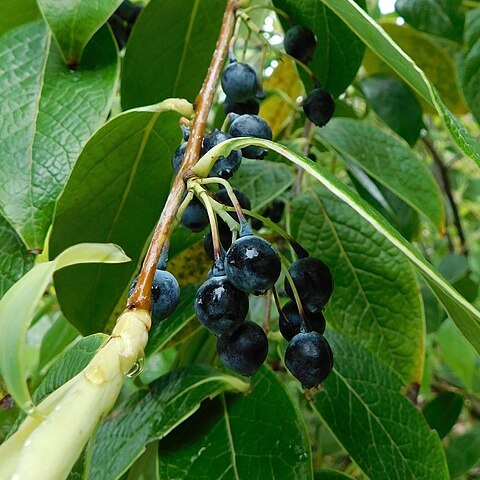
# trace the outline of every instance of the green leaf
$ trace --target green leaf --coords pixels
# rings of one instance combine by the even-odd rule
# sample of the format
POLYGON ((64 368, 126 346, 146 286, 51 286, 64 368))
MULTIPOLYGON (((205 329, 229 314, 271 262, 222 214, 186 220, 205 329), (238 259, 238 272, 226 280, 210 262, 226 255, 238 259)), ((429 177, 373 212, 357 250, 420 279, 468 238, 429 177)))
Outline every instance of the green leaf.
POLYGON ((129 264, 106 269, 99 265, 80 266, 55 275, 55 285, 62 310, 69 321, 83 334, 101 331, 115 312, 118 303, 126 291, 137 270, 147 242, 160 215, 169 190, 172 176, 171 158, 180 141, 181 136, 177 121, 182 116, 189 116, 192 112, 192 106, 184 100, 168 100, 157 105, 124 113, 116 117, 103 126, 89 141, 80 156, 58 203, 49 245, 50 255, 54 256, 69 246, 83 241, 112 242, 122 246, 133 261, 129 264))
POLYGON ((0 95, 2 122, 0 129, 0 211, 17 232, 30 250, 41 250, 48 229, 50 225, 56 200, 64 185, 79 153, 89 137, 104 120, 109 110, 115 87, 118 70, 118 61, 116 48, 108 28, 100 30, 86 49, 82 66, 74 72, 70 71, 63 62, 58 48, 50 42, 50 36, 44 21, 37 21, 12 29, 0 38, 0 95))
POLYGON ((423 312, 415 275, 411 265, 394 246, 361 217, 352 214, 350 207, 324 189, 312 189, 293 200, 291 224, 293 237, 314 256, 327 263, 333 272, 335 289, 327 308, 328 318, 334 328, 348 335, 374 353, 401 376, 405 383, 421 382, 425 341, 424 335, 423 312))
POLYGON ((243 159, 241 167, 235 174, 231 181, 232 186, 245 193, 250 200, 253 210, 260 210, 288 189, 295 182, 295 175, 293 169, 287 165, 279 163, 264 160, 260 162, 255 160, 243 159))
POLYGON ((198 288, 193 286, 182 287, 179 303, 174 312, 166 319, 160 322, 153 324, 149 334, 149 340, 146 347, 146 355, 148 356, 156 351, 163 349, 171 340, 193 321, 195 322, 191 333, 193 334, 196 328, 200 327, 200 323, 195 320, 196 316, 193 308, 195 296, 198 288))
POLYGON ((445 215, 441 192, 438 185, 429 169, 412 151, 404 142, 373 126, 368 121, 360 122, 355 119, 331 119, 328 125, 321 129, 317 129, 316 134, 329 148, 359 165, 370 175, 397 195, 418 212, 426 216, 438 229, 444 225, 445 215))
POLYGON ((210 156, 217 154, 226 155, 232 149, 238 149, 250 145, 255 145, 270 149, 283 156, 304 169, 306 173, 310 175, 321 183, 324 187, 349 206, 370 224, 416 266, 451 318, 470 343, 480 352, 480 312, 460 295, 418 252, 418 251, 393 228, 370 206, 323 167, 284 146, 270 141, 252 138, 244 139, 231 139, 212 149, 204 159, 197 164, 193 171, 199 172, 210 160, 210 156))
POLYGON ((45 334, 42 340, 40 350, 37 370, 41 372, 53 359, 63 352, 66 347, 79 337, 78 331, 66 320, 61 311, 54 311, 52 315, 52 325, 45 334))
POLYGON ((114 245, 88 244, 80 244, 67 249, 50 262, 38 264, 24 276, 8 291, 0 302, 0 370, 9 392, 20 407, 26 411, 33 406, 29 393, 25 376, 25 350, 26 334, 36 307, 51 280, 55 271, 73 264, 94 262, 113 263, 125 262, 129 260, 120 248, 114 245))
POLYGON ((2 35, 10 29, 15 27, 41 18, 41 15, 38 8, 36 0, 2 0, 2 15, 0 15, 0 35, 2 35))
POLYGON ((28 271, 33 266, 35 257, 29 253, 14 230, 10 226, 3 216, 0 215, 0 298, 2 298, 6 291, 28 271))
MULTIPOLYGON (((45 377, 32 395, 33 403, 38 404, 48 395, 60 387, 84 369, 108 337, 106 334, 97 334, 81 339, 58 357, 49 369, 45 377)), ((10 434, 14 433, 27 415, 22 410, 16 419, 10 434)))
POLYGON ((466 154, 474 159, 480 167, 480 144, 447 108, 440 97, 423 72, 418 68, 410 57, 401 50, 375 21, 352 0, 345 0, 341 2, 334 0, 317 0, 318 3, 322 2, 335 12, 356 34, 371 49, 380 57, 408 84, 422 97, 433 106, 434 106, 458 147, 466 154))
POLYGON ((394 373, 367 351, 339 334, 329 334, 328 339, 332 346, 335 364, 334 370, 323 384, 324 390, 315 396, 316 401, 313 405, 328 427, 368 478, 372 480, 384 480, 387 471, 389 480, 430 480, 434 478, 440 480, 449 478, 445 457, 441 443, 436 433, 430 430, 425 420, 415 407, 400 393, 401 381, 394 373))
POLYGON ((72 378, 83 370, 108 338, 106 334, 95 334, 81 339, 58 357, 48 371, 45 377, 32 396, 35 403, 39 403, 48 395, 66 383, 72 378))
POLYGON ((465 339, 455 328, 451 321, 446 320, 439 328, 434 337, 438 343, 438 355, 441 360, 445 375, 449 378, 450 382, 471 392, 476 392, 480 393, 480 372, 479 368, 480 362, 479 355, 465 339))
POLYGON ((418 30, 434 35, 440 36, 461 43, 462 39, 465 17, 462 6, 462 0, 396 0, 395 8, 399 15, 403 17, 405 21, 418 30))
POLYGON ((448 465, 451 477, 453 479, 457 478, 467 473, 472 468, 476 466, 480 461, 480 428, 475 426, 465 434, 454 437, 446 448, 446 453, 448 465))
POLYGON ((461 87, 467 103, 476 120, 480 123, 480 51, 480 7, 470 11, 467 15, 465 30, 466 47, 464 51, 459 53, 457 57, 457 72, 461 87))
POLYGON ((122 105, 124 109, 155 103, 170 97, 186 98, 193 103, 201 87, 209 65, 220 29, 225 4, 225 0, 211 0, 207 2, 200 0, 151 0, 139 17, 127 46, 122 76, 121 91, 122 105))
POLYGON ((59 47, 66 64, 71 67, 75 67, 79 64, 85 47, 89 41, 120 4, 122 0, 105 0, 93 3, 88 0, 65 0, 60 4, 55 0, 37 0, 41 11, 50 28, 59 47))
POLYGON ((389 223, 393 226, 409 241, 418 237, 420 229, 420 222, 418 213, 396 195, 378 182, 370 177, 359 167, 349 160, 344 157, 345 164, 348 169, 347 172, 358 194, 386 218, 389 223))
POLYGON ((361 87, 369 103, 377 115, 398 135, 406 140, 410 146, 414 146, 420 135, 420 131, 424 126, 422 118, 422 110, 420 104, 407 86, 401 81, 396 78, 385 75, 375 75, 361 80, 361 87))
POLYGON ((155 441, 148 444, 145 451, 137 461, 133 465, 129 472, 128 476, 126 480, 160 480, 158 469, 158 441, 155 441))
MULTIPOLYGON (((306 26, 317 35, 317 46, 312 61, 308 64, 322 85, 335 97, 343 93, 353 80, 361 64, 365 50, 364 46, 337 15, 316 0, 305 0, 300 2, 296 0, 273 0, 274 5, 290 15, 289 22, 284 24, 286 29, 291 25, 298 24, 306 26)), ((302 75, 305 83, 307 92, 312 89, 311 81, 308 76, 302 75)), ((366 0, 355 0, 360 8, 366 8, 366 0)))
POLYGON ((101 425, 95 438, 90 469, 90 479, 118 479, 145 450, 147 444, 162 438, 195 412, 206 398, 212 398, 225 391, 245 392, 249 385, 237 378, 206 367, 196 366, 175 371, 163 376, 151 385, 148 391, 136 394, 110 414, 101 425))
MULTIPOLYGON (((389 21, 383 21, 380 25, 392 39, 416 64, 425 74, 436 89, 447 106, 456 113, 462 114, 466 112, 465 104, 456 80, 453 58, 447 49, 425 34, 419 32, 406 25, 398 25, 389 21)), ((364 61, 364 66, 369 74, 384 73, 391 75, 396 75, 391 67, 372 50, 367 50, 364 61)), ((434 113, 434 109, 427 103, 420 99, 424 105, 425 109, 434 113)))
POLYGON ((224 396, 208 403, 190 420, 185 422, 160 443, 160 478, 198 480, 207 478, 205 472, 208 472, 208 480, 232 480, 245 479, 252 480, 279 479, 312 480, 311 454, 304 423, 299 412, 275 374, 264 366, 254 377, 252 392, 245 396, 224 396), (288 421, 280 420, 288 417, 288 421))
POLYGON ((425 405, 423 412, 424 416, 431 428, 436 430, 441 438, 445 437, 450 431, 458 420, 463 407, 463 396, 454 392, 446 391, 439 394, 425 405))

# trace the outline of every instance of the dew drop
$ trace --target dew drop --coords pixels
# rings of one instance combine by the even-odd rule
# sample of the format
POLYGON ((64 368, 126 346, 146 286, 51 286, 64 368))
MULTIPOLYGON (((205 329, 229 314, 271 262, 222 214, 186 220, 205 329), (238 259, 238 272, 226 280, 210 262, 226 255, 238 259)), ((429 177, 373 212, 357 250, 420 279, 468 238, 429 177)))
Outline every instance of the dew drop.
POLYGON ((145 355, 143 351, 142 351, 139 357, 135 363, 133 365, 126 375, 130 378, 134 378, 141 374, 143 372, 145 364, 145 355))
POLYGON ((23 410, 29 415, 31 415, 34 413, 35 409, 35 405, 32 401, 28 401, 30 402, 26 402, 23 406, 23 410))

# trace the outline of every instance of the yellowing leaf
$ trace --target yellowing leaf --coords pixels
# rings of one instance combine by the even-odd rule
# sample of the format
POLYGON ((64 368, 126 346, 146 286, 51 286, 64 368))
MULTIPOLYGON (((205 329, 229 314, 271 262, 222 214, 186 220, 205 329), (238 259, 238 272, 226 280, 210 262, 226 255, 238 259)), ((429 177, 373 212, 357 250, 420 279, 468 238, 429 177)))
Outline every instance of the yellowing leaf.
POLYGON ((293 105, 290 104, 283 98, 274 91, 281 90, 295 103, 298 97, 303 94, 303 87, 298 74, 294 61, 286 57, 279 61, 278 66, 270 77, 266 78, 263 85, 266 92, 272 94, 262 102, 259 115, 267 121, 271 126, 274 138, 280 133, 291 120, 294 113, 293 105))

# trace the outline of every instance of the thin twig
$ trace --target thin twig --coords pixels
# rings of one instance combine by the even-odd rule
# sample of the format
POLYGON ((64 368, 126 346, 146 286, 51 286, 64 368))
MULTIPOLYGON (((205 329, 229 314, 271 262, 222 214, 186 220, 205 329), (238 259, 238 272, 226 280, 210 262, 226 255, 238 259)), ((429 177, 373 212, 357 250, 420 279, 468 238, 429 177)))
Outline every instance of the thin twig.
POLYGON ((186 188, 184 177, 188 176, 188 172, 198 160, 203 136, 209 112, 211 107, 218 82, 227 56, 229 43, 235 24, 235 15, 237 7, 237 0, 228 0, 226 7, 218 40, 204 83, 196 99, 195 106, 196 114, 185 153, 184 159, 176 176, 155 231, 140 272, 137 284, 127 303, 129 309, 140 309, 151 310, 151 297, 150 292, 157 264, 166 240, 170 236, 173 223, 186 188))
POLYGON ((443 161, 439 153, 434 146, 430 138, 423 136, 422 140, 432 157, 440 178, 441 187, 448 200, 453 216, 453 221, 460 241, 462 253, 468 254, 466 241, 457 206, 454 199, 449 179, 448 170, 443 161))

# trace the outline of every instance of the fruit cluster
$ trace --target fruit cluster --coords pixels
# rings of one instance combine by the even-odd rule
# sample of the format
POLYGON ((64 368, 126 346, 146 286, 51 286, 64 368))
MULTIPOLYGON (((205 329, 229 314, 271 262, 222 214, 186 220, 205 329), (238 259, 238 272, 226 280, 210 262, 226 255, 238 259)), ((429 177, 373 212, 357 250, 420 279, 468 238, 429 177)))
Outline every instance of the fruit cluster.
MULTIPOLYGON (((213 165, 207 179, 190 179, 187 183, 188 189, 181 207, 181 224, 195 233, 202 231, 210 224, 210 230, 204 237, 204 249, 214 263, 205 281, 198 289, 194 302, 194 308, 198 321, 217 337, 217 352, 221 362, 230 369, 242 375, 252 376, 267 359, 268 341, 266 333, 257 323, 247 320, 249 308, 249 295, 262 295, 271 290, 279 313, 279 332, 289 342, 285 354, 285 366, 306 388, 317 387, 333 369, 333 357, 329 344, 323 335, 326 325, 323 310, 333 291, 333 280, 328 267, 320 260, 310 257, 302 248, 294 249, 299 257, 285 272, 284 294, 290 298, 282 308, 275 286, 282 272, 282 262, 279 253, 268 241, 253 233, 264 225, 261 221, 244 217, 243 210, 251 210, 250 200, 245 194, 231 187, 227 182, 239 168, 243 157, 262 161, 268 153, 264 148, 251 145, 218 158, 213 165), (225 214, 225 207, 233 207, 234 213, 225 214), (217 183, 218 189, 213 191, 208 187, 217 183)), ((259 116, 259 100, 263 95, 257 73, 251 65, 239 62, 230 51, 229 62, 222 75, 221 84, 225 97, 224 107, 227 115, 228 132, 215 129, 203 137, 201 148, 202 156, 221 143, 233 137, 254 137, 272 140, 272 130, 266 121, 259 116)), ((160 321, 168 316, 176 306, 179 296, 178 284, 173 276, 165 270, 165 262, 161 260, 152 285, 153 321, 160 321)), ((304 63, 312 59, 316 46, 316 36, 305 27, 295 26, 286 33, 284 46, 287 53, 304 63)), ((304 103, 305 114, 316 125, 324 125, 332 116, 335 104, 329 93, 317 86, 307 97, 304 103)), ((173 155, 172 166, 174 172, 178 172, 185 155, 190 133, 186 126, 182 125, 183 141, 173 155)), ((265 210, 264 215, 276 223, 281 219, 285 203, 277 200, 265 210)))

